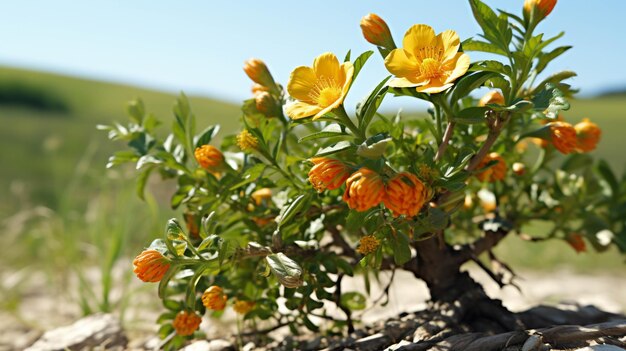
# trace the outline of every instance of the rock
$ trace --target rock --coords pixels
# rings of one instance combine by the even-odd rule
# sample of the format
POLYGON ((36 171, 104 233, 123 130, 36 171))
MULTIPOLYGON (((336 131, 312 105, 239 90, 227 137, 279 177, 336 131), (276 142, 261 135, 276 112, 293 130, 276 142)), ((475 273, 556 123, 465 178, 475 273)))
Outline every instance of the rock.
POLYGON ((616 346, 610 345, 593 345, 595 346, 590 346, 582 348, 577 349, 574 351, 624 351, 625 349, 616 346))
POLYGON ((114 348, 115 347, 126 347, 128 340, 122 329, 118 320, 110 314, 95 314, 81 319, 71 325, 51 330, 44 333, 33 345, 26 349, 26 351, 56 351, 92 349, 98 347, 114 348))
POLYGON ((360 339, 355 342, 355 348, 360 351, 369 351, 382 350, 391 343, 390 337, 381 333, 379 333, 360 339))
POLYGON ((182 349, 185 351, 235 351, 233 344, 226 340, 220 339, 215 339, 210 341, 204 340, 194 342, 182 349))

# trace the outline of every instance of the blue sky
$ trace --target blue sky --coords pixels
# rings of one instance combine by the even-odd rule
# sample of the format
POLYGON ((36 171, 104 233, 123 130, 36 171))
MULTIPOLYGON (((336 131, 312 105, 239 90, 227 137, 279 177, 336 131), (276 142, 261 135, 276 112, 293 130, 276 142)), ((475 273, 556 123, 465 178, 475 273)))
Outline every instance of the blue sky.
MULTIPOLYGON (((377 13, 388 21, 397 43, 412 24, 423 23, 431 25, 437 33, 447 29, 455 29, 463 39, 475 35, 479 30, 473 19, 467 2, 460 0, 423 0, 281 1, 275 0, 253 1, 173 1, 137 0, 78 1, 63 0, 49 1, 22 0, 0 2, 0 65, 17 66, 143 86, 168 91, 179 91, 237 101, 250 97, 250 83, 241 68, 244 59, 258 57, 266 61, 278 82, 285 83, 293 67, 311 64, 314 56, 330 50, 342 58, 349 48, 356 54, 373 48, 360 36, 359 19, 369 12, 377 13)), ((574 44, 574 49, 562 56, 548 71, 566 69, 577 71, 580 75, 571 82, 587 95, 606 89, 626 86, 626 71, 622 63, 626 54, 625 36, 626 32, 626 0, 560 0, 554 11, 538 29, 552 36, 563 30, 567 33, 559 45, 574 44)), ((347 102, 357 101, 387 75, 380 57, 375 54, 363 71, 347 102)), ((523 0, 487 0, 489 5, 520 14, 523 0)))

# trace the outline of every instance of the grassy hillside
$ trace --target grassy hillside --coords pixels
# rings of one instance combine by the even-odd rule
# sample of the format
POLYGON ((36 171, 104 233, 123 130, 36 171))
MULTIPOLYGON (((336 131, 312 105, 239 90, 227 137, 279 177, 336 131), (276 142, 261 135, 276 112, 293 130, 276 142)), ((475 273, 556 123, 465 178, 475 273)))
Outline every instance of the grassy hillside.
MULTIPOLYGON (((141 96, 149 111, 168 123, 172 119, 171 109, 175 99, 175 95, 134 87, 75 78, 52 74, 0 67, 0 85, 13 87, 17 86, 26 91, 34 91, 35 99, 42 92, 48 93, 65 108, 42 108, 34 103, 30 107, 23 103, 10 105, 0 100, 0 209, 0 213, 13 210, 17 201, 22 201, 26 198, 55 207, 60 195, 79 174, 82 179, 93 179, 102 174, 107 156, 122 145, 114 145, 107 140, 105 133, 96 130, 95 125, 115 121, 126 122, 125 102, 141 96)), ((198 125, 220 123, 225 130, 234 130, 239 111, 238 106, 206 98, 191 97, 192 108, 198 119, 198 125)))

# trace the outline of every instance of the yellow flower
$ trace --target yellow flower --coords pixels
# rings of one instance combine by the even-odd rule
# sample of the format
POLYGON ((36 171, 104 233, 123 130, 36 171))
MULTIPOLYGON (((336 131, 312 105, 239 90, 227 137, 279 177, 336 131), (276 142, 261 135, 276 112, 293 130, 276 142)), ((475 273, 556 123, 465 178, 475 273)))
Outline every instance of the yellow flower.
POLYGON ((467 72, 470 62, 469 55, 458 51, 460 46, 460 40, 456 32, 448 30, 436 35, 434 31, 429 25, 418 24, 411 27, 406 33, 403 40, 403 48, 394 49, 385 59, 385 65, 388 70, 397 77, 389 82, 390 87, 416 87, 417 92, 432 93, 439 93, 452 86, 455 80, 467 72))
POLYGON ((254 150, 258 147, 258 139, 254 136, 246 129, 243 130, 243 131, 238 134, 236 138, 237 142, 237 144, 240 148, 242 151, 246 152, 254 150))
POLYGON ((180 311, 176 316, 173 322, 173 326, 177 334, 181 336, 188 336, 193 334, 198 328, 203 319, 194 312, 190 311, 180 311))
POLYGON ((244 71, 250 79, 256 83, 269 88, 274 86, 275 84, 274 80, 269 71, 266 65, 261 59, 252 58, 244 62, 243 67, 244 71))
POLYGON ((376 250, 380 244, 380 240, 378 239, 373 235, 369 235, 362 237, 359 241, 359 245, 356 251, 361 254, 364 255, 370 254, 376 250))
POLYGON ((261 189, 254 191, 251 195, 251 197, 257 205, 259 205, 264 201, 262 200, 267 200, 271 199, 272 195, 272 193, 271 189, 267 188, 261 188, 261 189))
POLYGON ((486 94, 479 100, 478 105, 479 106, 485 106, 489 104, 492 104, 505 105, 505 100, 503 96, 500 92, 496 90, 492 90, 486 94))
POLYGON ((340 64, 336 56, 331 53, 325 53, 314 59, 313 67, 301 66, 293 70, 287 85, 287 90, 291 96, 299 101, 291 104, 286 107, 286 112, 291 119, 299 119, 312 116, 314 120, 319 118, 342 104, 351 83, 354 70, 353 66, 351 62, 345 62, 340 64))
POLYGON ((162 255, 158 250, 148 249, 139 254, 133 261, 134 268, 134 272, 139 279, 145 282, 159 282, 170 268, 170 264, 168 259, 162 255))
POLYGON ((346 181, 346 189, 343 196, 343 200, 347 203, 350 208, 362 212, 376 206, 382 201, 385 194, 383 181, 378 173, 365 167, 364 166, 350 176, 346 181))
POLYGON ((322 192, 325 190, 333 190, 339 188, 346 180, 350 175, 350 168, 342 162, 335 159, 324 157, 316 157, 309 160, 315 164, 308 173, 309 180, 313 186, 318 192, 322 192))
POLYGON ((385 196, 383 200, 384 205, 391 211, 394 217, 404 215, 411 217, 417 215, 423 206, 427 199, 428 191, 422 182, 413 174, 406 172, 402 172, 393 177, 388 183, 385 188, 385 196))
POLYGON ((194 154, 195 157, 200 166, 206 169, 210 169, 221 165, 223 161, 223 154, 215 147, 211 145, 203 145, 203 146, 196 148, 194 154))
POLYGON ((494 152, 486 155, 480 163, 477 169, 481 169, 487 166, 487 164, 493 161, 497 161, 497 163, 475 176, 481 181, 495 182, 504 179, 506 175, 507 168, 506 164, 504 160, 499 154, 494 152))
POLYGON ((203 304, 206 308, 214 310, 219 311, 223 310, 226 304, 227 300, 227 296, 223 293, 223 289, 218 286, 211 286, 206 289, 201 298, 203 304))
POLYGON ((591 151, 595 149, 600 139, 601 135, 601 129, 595 124, 586 118, 581 122, 574 126, 577 134, 577 147, 580 151, 585 152, 591 151))
POLYGON ((558 122, 551 122, 547 124, 549 128, 551 140, 555 148, 564 154, 568 154, 576 151, 578 144, 576 132, 575 128, 570 124, 566 122, 558 122))
POLYGON ((526 18, 529 18, 531 13, 534 8, 539 21, 544 18, 550 14, 554 8, 556 4, 557 0, 525 0, 523 7, 523 11, 526 18))
POLYGON ((255 304, 255 302, 251 301, 240 300, 236 300, 234 303, 233 307, 234 311, 240 314, 244 315, 251 311, 255 304))
POLYGON ((369 43, 389 49, 395 49, 396 47, 388 26, 384 20, 374 13, 370 13, 361 19, 360 26, 364 37, 369 43))

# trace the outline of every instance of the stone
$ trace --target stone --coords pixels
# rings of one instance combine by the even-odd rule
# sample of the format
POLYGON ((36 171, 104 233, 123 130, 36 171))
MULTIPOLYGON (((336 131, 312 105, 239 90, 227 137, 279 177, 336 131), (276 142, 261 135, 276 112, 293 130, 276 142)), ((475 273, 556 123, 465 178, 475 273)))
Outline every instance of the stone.
POLYGON ((582 348, 577 349, 574 351, 625 351, 625 349, 616 346, 610 345, 593 345, 595 346, 590 346, 582 348))
POLYGON ((220 339, 216 339, 208 341, 206 340, 197 341, 193 342, 189 345, 184 348, 183 347, 183 351, 235 351, 235 348, 232 343, 226 340, 220 339))
POLYGON ((68 326, 62 327, 45 332, 33 345, 26 349, 26 351, 50 351, 81 350, 92 349, 98 347, 105 347, 108 349, 117 347, 121 348, 127 346, 128 340, 121 327, 120 323, 113 315, 100 313, 85 317, 68 326))

